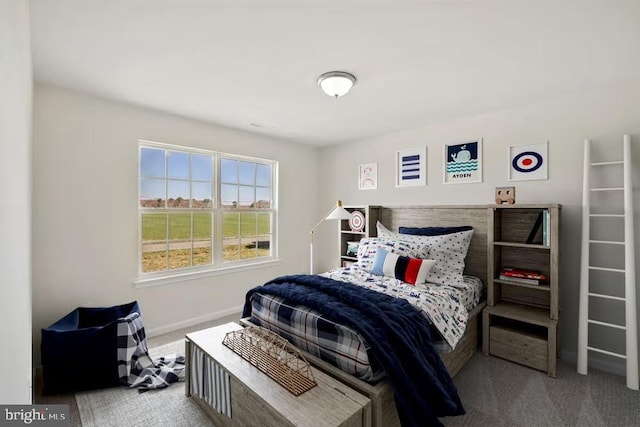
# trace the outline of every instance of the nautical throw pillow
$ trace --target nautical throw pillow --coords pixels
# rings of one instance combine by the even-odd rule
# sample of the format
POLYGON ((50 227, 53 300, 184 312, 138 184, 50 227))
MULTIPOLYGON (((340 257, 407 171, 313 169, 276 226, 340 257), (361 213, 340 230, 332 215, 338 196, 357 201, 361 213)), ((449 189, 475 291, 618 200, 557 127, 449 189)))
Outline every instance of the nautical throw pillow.
POLYGON ((412 285, 419 285, 425 283, 428 272, 435 264, 435 260, 427 260, 402 256, 389 252, 381 248, 377 248, 371 271, 371 273, 381 276, 385 276, 395 278, 412 285))
POLYGON ((380 238, 392 239, 411 244, 428 246, 430 249, 428 255, 424 258, 435 260, 435 264, 428 274, 426 282, 444 285, 456 285, 464 282, 462 275, 465 267, 465 259, 471 239, 474 230, 463 231, 446 235, 430 236, 420 236, 395 233, 389 230, 382 224, 378 221, 377 226, 377 233, 380 238))
POLYGON ((382 248, 390 252, 403 256, 418 258, 425 258, 428 253, 429 249, 424 247, 424 245, 390 239, 372 238, 364 238, 359 241, 357 256, 358 260, 358 266, 370 272, 378 248, 382 248))

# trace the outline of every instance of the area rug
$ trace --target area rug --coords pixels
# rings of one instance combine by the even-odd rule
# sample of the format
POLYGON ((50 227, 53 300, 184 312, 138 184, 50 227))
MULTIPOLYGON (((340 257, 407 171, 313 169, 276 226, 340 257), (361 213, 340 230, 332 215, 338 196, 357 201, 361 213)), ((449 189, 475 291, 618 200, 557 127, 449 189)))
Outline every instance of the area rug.
MULTIPOLYGON (((131 427, 166 426, 186 427, 197 426, 213 426, 212 422, 193 400, 185 396, 185 382, 178 382, 165 389, 151 390, 140 394, 137 389, 130 389, 126 387, 120 387, 76 393, 76 400, 82 426, 118 427, 123 426, 131 427)), ((184 354, 184 341, 180 340, 149 349, 152 358, 179 353, 184 354)))
MULTIPOLYGON (((465 416, 443 418, 442 422, 448 427, 504 426, 550 427, 567 426, 639 426, 640 406, 638 402, 638 392, 625 388, 625 378, 591 369, 588 376, 577 375, 575 366, 564 361, 559 361, 557 378, 549 378, 543 373, 496 358, 484 356, 478 352, 467 364, 454 379, 467 412, 465 416)), ((163 426, 180 427, 210 427, 214 425, 194 401, 184 395, 184 382, 172 384, 169 388, 149 391, 141 394, 136 390, 123 387, 77 393, 76 398, 82 426, 133 427, 163 426)), ((184 340, 150 349, 150 356, 157 357, 184 352, 184 340)))

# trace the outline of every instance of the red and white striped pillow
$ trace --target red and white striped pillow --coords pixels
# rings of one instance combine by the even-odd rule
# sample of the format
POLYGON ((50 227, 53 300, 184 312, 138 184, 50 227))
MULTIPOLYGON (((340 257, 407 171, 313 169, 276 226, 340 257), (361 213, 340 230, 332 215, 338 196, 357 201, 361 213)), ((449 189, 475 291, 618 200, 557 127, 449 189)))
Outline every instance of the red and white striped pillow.
POLYGON ((373 274, 395 278, 412 285, 419 285, 425 283, 428 274, 435 264, 435 260, 429 260, 407 257, 392 253, 381 248, 377 248, 371 271, 373 274))

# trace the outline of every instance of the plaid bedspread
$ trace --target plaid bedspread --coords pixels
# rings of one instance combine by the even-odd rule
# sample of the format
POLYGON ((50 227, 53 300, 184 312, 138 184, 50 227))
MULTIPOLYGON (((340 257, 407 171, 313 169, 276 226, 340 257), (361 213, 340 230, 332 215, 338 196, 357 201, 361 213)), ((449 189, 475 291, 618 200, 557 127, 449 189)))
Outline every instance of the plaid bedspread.
POLYGON ((384 377, 384 372, 379 367, 371 366, 367 352, 370 347, 362 336, 349 327, 339 324, 328 319, 317 312, 306 307, 287 304, 284 299, 276 296, 266 295, 256 292, 251 296, 251 318, 253 323, 266 328, 285 338, 295 346, 338 367, 342 370, 365 381, 374 382, 384 377))
MULTIPOLYGON (((342 370, 364 381, 375 382, 384 377, 384 372, 377 366, 372 366, 368 354, 370 346, 362 336, 346 326, 332 321, 305 306, 289 304, 281 298, 256 292, 251 297, 252 310, 251 317, 253 323, 271 330, 284 337, 297 347, 338 367, 342 370)), ((365 271, 352 266, 326 274, 327 277, 350 282, 374 290, 390 293, 389 289, 397 291, 393 295, 406 291, 405 299, 420 309, 427 305, 441 311, 448 307, 457 308, 456 304, 451 304, 450 300, 460 300, 468 310, 479 303, 483 283, 477 278, 464 275, 464 282, 456 288, 437 286, 427 289, 420 296, 415 296, 414 287, 406 286, 396 279, 372 275, 365 271)), ((459 316, 454 315, 446 316, 439 315, 435 317, 438 322, 434 327, 441 326, 444 332, 456 331, 458 324, 463 331, 467 318, 461 319, 464 323, 460 324, 459 316)), ((441 352, 451 351, 451 346, 443 337, 440 332, 432 334, 434 347, 441 352)), ((448 312, 454 314, 456 310, 448 312)))
POLYGON ((152 360, 149 355, 145 332, 140 313, 133 313, 118 320, 118 335, 117 339, 118 345, 117 353, 118 357, 118 372, 121 383, 134 387, 138 387, 140 393, 152 389, 159 389, 168 387, 171 383, 184 380, 184 367, 185 361, 184 356, 180 355, 165 356, 152 360))

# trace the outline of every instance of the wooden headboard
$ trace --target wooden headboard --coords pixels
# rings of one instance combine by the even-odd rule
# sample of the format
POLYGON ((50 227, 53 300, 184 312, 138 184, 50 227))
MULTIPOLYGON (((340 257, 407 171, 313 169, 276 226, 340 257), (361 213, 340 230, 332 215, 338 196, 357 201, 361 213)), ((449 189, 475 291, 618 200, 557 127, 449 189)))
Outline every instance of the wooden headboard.
POLYGON ((487 255, 488 236, 487 235, 489 210, 487 205, 466 206, 415 206, 381 207, 380 221, 389 229, 397 233, 399 226, 416 227, 443 226, 472 226, 474 231, 465 262, 465 274, 479 277, 483 282, 485 290, 488 282, 487 271, 488 264, 487 255))

